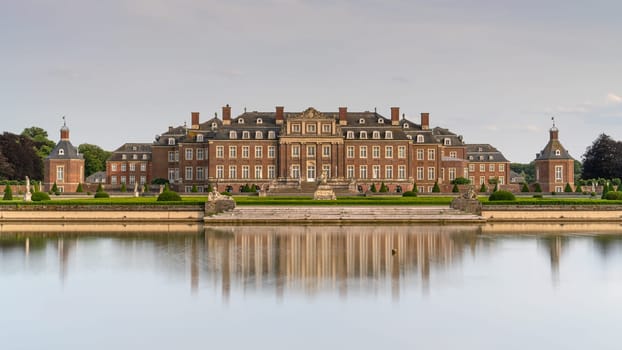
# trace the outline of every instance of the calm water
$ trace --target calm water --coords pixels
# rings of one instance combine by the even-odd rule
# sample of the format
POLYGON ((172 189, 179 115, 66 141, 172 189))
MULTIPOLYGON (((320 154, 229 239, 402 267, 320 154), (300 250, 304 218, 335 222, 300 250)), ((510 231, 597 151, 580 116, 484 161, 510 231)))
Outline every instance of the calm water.
POLYGON ((109 232, 96 234, 0 233, 0 349, 180 349, 203 348, 230 349, 388 349, 622 349, 622 228, 609 228, 607 232, 551 226, 537 227, 511 226, 503 227, 400 226, 394 227, 245 227, 205 229, 190 226, 174 232, 152 234, 109 232))

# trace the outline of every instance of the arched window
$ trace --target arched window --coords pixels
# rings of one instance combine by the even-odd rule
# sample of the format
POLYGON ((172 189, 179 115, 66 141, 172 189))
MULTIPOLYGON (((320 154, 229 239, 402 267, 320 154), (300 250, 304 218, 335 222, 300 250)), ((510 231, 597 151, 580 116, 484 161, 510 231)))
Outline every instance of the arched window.
POLYGON ((555 150, 555 155, 558 156, 562 155, 561 154, 561 151, 558 149, 555 150))
POLYGON ((263 122, 262 118, 257 118, 256 120, 256 124, 262 124, 263 122))
POLYGON ((424 136, 422 135, 417 135, 417 137, 416 142, 419 143, 423 143, 424 141, 424 136))
POLYGON ((380 137, 380 132, 378 131, 373 131, 372 134, 372 138, 375 139, 379 139, 380 137))
POLYGON ((360 134, 360 139, 367 139, 367 132, 365 131, 361 131, 360 134))
POLYGON ((354 139, 354 132, 352 131, 347 131, 347 139, 354 139))
POLYGON ((238 118, 238 124, 244 124, 244 119, 240 118, 239 120, 238 118))
POLYGON ((214 122, 211 124, 211 128, 214 129, 218 128, 216 127, 218 126, 216 122, 214 122))
POLYGON ((263 139, 263 135, 262 131, 256 131, 255 134, 255 139, 263 139))
POLYGON ((385 134, 385 139, 391 139, 393 138, 392 131, 386 131, 385 134))
POLYGON ((234 132, 233 130, 229 132, 229 139, 235 139, 237 138, 237 134, 235 130, 234 132))
POLYGON ((64 149, 62 149, 62 148, 58 150, 58 155, 64 155, 65 154, 64 149))
POLYGON ((382 118, 378 118, 378 124, 384 124, 384 119, 382 118))

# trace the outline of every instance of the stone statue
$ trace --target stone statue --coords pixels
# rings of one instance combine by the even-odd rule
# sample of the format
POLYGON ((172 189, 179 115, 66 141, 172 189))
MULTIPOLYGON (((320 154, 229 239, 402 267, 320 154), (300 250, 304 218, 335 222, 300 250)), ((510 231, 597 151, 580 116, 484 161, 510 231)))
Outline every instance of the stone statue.
POLYGON ((138 183, 136 181, 134 184, 134 195, 135 197, 139 197, 138 187, 138 183))
POLYGON ((31 201, 31 197, 32 195, 30 191, 30 181, 28 176, 26 176, 26 187, 23 200, 26 201, 31 201))
POLYGON ((468 192, 463 193, 463 196, 461 196, 465 199, 477 199, 477 194, 475 193, 474 186, 470 185, 467 191, 468 192))
POLYGON ((164 185, 160 185, 159 188, 159 192, 160 194, 163 193, 165 185, 164 187, 164 185))
POLYGON ((328 172, 324 171, 321 174, 320 179, 320 183, 322 184, 326 184, 327 182, 327 173, 328 172))

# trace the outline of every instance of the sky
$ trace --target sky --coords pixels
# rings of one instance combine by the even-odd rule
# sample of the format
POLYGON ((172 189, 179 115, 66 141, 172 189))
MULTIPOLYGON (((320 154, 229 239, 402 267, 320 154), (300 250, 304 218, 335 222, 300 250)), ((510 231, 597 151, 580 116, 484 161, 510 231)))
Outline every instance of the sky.
POLYGON ((30 126, 44 127, 52 140, 58 140, 64 114, 74 144, 91 143, 111 151, 126 142, 150 142, 170 126, 189 124, 191 111, 201 112, 201 122, 221 113, 221 106, 230 104, 234 116, 247 110, 272 111, 279 104, 288 112, 301 111, 311 106, 328 113, 346 105, 349 111, 375 110, 390 118, 390 107, 398 105, 409 120, 419 123, 421 112, 430 112, 430 125, 448 128, 470 143, 491 143, 513 162, 529 163, 547 142, 553 116, 563 144, 577 160, 601 132, 622 141, 622 1, 501 0, 227 0, 1 0, 0 9, 0 130, 18 133, 30 126))

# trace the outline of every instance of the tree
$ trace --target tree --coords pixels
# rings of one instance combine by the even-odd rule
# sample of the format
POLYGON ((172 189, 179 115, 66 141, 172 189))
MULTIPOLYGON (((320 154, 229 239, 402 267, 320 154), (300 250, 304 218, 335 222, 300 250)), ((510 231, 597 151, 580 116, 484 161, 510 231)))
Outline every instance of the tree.
POLYGON ((534 186, 534 192, 542 192, 542 189, 540 184, 539 183, 535 183, 534 186))
POLYGON ((585 179, 592 178, 613 178, 622 177, 622 144, 612 139, 607 134, 600 134, 590 147, 588 147, 583 155, 583 169, 581 177, 585 179))
POLYGON ((41 158, 37 155, 35 142, 28 137, 5 132, 0 137, 0 152, 3 156, 0 160, 0 178, 13 179, 24 179, 27 175, 33 180, 39 180, 43 179, 43 163, 41 158))
POLYGON ((535 162, 531 162, 527 164, 517 163, 511 163, 510 165, 510 169, 514 172, 523 175, 524 177, 525 182, 530 183, 534 181, 535 179, 535 162))
POLYGON ((12 179, 15 170, 13 164, 11 164, 2 152, 1 148, 0 151, 0 180, 3 180, 12 179))
POLYGON ((120 188, 120 192, 127 192, 127 188, 125 183, 122 183, 120 188))
POLYGON ((111 152, 106 151, 96 145, 88 144, 82 144, 78 146, 78 151, 83 155, 85 162, 85 176, 89 176, 97 172, 106 170, 106 160, 111 156, 111 152))
POLYGON ((191 187, 191 192, 195 193, 198 192, 198 188, 197 188, 196 184, 193 184, 192 189, 191 187))
POLYGON ((207 190, 207 192, 213 192, 214 190, 212 185, 210 184, 212 183, 208 183, 207 190))
POLYGON ((485 184, 486 183, 482 183, 481 188, 480 186, 479 192, 487 192, 487 188, 485 184))
POLYGON ((378 192, 377 191, 375 184, 376 183, 373 183, 370 189, 370 191, 376 193, 374 192, 378 192))
POLYGON ((493 193, 498 191, 498 185, 495 181, 495 185, 492 191, 493 193))
POLYGON ((523 183, 521 190, 521 192, 530 192, 529 188, 527 184, 528 183, 523 183))
POLYGON ((388 187, 384 184, 386 183, 382 182, 380 188, 379 192, 388 192, 388 187))
POLYGON ((441 192, 440 191, 440 186, 439 188, 438 182, 435 182, 433 187, 432 192, 437 193, 441 192))
POLYGON ((418 188, 416 182, 414 182, 413 185, 412 192, 417 193, 418 193, 418 188))
POLYGON ((458 193, 459 191, 458 185, 454 183, 452 190, 453 193, 458 193))
POLYGON ((79 193, 80 193, 84 192, 83 188, 82 183, 78 183, 80 184, 77 186, 76 192, 79 193))
POLYGON ((43 160, 48 156, 55 146, 55 142, 49 139, 47 131, 39 127, 34 126, 24 129, 20 135, 26 137, 30 139, 35 143, 36 151, 37 155, 43 160))
POLYGON ((56 182, 54 182, 52 188, 51 187, 51 192, 57 195, 61 194, 60 193, 57 185, 56 182))
POLYGON ((573 192, 572 188, 568 182, 565 187, 564 192, 573 192))
POLYGON ((96 193, 103 192, 104 192, 103 185, 100 183, 99 182, 97 189, 96 188, 96 193))
POLYGON ((467 179, 463 177, 458 177, 451 181, 452 184, 463 185, 465 185, 470 183, 470 180, 467 179))
POLYGON ((11 200, 13 199, 11 186, 7 184, 5 187, 4 193, 3 200, 11 200))

